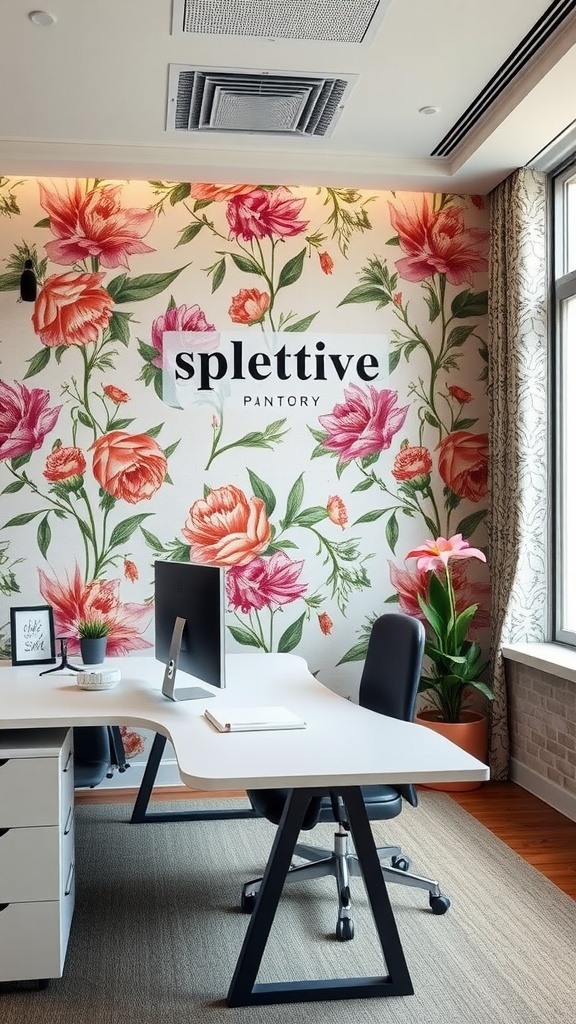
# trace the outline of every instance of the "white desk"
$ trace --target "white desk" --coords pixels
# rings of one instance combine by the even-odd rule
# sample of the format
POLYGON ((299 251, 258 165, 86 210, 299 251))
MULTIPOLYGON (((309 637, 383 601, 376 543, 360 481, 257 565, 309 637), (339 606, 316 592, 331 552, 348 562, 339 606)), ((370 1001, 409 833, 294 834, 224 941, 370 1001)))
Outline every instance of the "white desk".
POLYGON ((168 738, 173 745, 182 781, 192 789, 211 790, 258 788, 291 788, 295 790, 278 833, 228 996, 229 1005, 241 1005, 409 993, 413 991, 358 786, 379 783, 469 781, 487 780, 489 768, 431 730, 370 712, 332 693, 311 675, 303 658, 294 655, 234 654, 227 657, 227 686, 212 698, 174 704, 161 695, 162 667, 152 658, 110 659, 106 666, 122 668, 121 685, 110 691, 84 691, 77 688, 74 675, 40 675, 41 666, 4 667, 0 671, 0 729, 123 724, 150 729, 168 738), (354 839, 389 973, 379 978, 258 985, 255 980, 310 794, 326 787, 344 793, 354 839), (203 716, 204 707, 286 705, 308 723, 305 730, 219 734, 203 716))

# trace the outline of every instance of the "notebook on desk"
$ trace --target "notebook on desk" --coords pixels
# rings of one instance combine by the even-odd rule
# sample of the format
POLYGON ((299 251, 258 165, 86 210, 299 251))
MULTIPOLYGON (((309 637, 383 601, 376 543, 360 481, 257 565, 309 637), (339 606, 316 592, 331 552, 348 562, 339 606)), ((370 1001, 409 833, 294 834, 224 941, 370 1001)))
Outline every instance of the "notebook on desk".
POLYGON ((214 710, 205 710, 204 715, 217 730, 224 733, 246 731, 294 729, 301 729, 306 727, 306 723, 291 711, 283 707, 270 706, 258 707, 224 708, 214 710))

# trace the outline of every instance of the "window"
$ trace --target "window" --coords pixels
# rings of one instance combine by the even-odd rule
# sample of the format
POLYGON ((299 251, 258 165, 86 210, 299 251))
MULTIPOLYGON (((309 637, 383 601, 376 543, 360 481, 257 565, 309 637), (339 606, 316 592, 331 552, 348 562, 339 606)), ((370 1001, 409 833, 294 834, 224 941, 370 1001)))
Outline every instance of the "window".
POLYGON ((571 165, 552 175, 553 192, 552 221, 553 242, 552 263, 554 300, 552 327, 553 394, 555 403, 553 468, 555 541, 553 558, 555 607, 554 623, 555 640, 576 646, 576 162, 573 157, 571 165))

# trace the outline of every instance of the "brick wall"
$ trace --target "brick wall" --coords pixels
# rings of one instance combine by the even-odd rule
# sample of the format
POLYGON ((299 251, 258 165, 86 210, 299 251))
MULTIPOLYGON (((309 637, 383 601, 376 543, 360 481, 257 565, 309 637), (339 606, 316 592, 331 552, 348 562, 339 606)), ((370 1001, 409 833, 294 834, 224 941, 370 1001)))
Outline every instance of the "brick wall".
POLYGON ((521 765, 576 797, 576 684, 572 681, 563 679, 517 662, 506 662, 509 700, 511 756, 521 765))

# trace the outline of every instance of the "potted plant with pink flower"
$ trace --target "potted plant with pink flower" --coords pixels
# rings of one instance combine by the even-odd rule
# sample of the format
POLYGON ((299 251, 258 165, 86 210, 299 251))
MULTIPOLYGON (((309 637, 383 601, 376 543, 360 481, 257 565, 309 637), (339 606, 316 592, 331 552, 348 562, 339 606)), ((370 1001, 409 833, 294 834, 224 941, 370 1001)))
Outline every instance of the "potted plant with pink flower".
MULTIPOLYGON (((406 558, 416 558, 418 570, 427 574, 427 592, 425 597, 418 595, 418 601, 427 625, 427 638, 425 648, 429 669, 421 677, 418 691, 425 694, 431 707, 418 713, 417 718, 420 723, 436 729, 481 760, 485 760, 487 755, 487 716, 464 706, 474 690, 491 701, 495 695, 482 678, 487 666, 479 642, 469 639, 470 627, 479 606, 475 602, 463 608, 457 608, 452 566, 451 562, 473 558, 485 562, 485 556, 481 550, 470 546, 459 533, 449 538, 437 537, 410 551, 406 558)), ((477 783, 460 783, 454 785, 459 789, 476 787, 477 783)), ((455 788, 442 785, 433 788, 455 788)))

